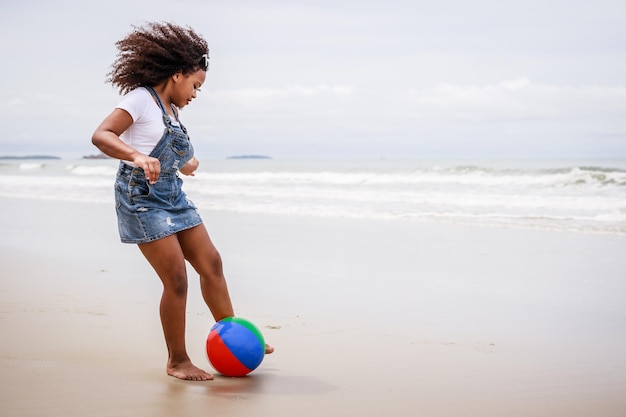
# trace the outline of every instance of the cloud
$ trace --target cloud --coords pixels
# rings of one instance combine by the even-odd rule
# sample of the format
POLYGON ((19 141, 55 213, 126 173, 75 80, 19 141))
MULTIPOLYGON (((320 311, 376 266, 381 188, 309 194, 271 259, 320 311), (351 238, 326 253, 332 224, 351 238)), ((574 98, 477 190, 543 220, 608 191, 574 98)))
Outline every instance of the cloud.
MULTIPOLYGON (((598 85, 566 86, 534 82, 526 76, 485 84, 438 83, 430 86, 389 89, 368 89, 350 85, 287 85, 281 88, 246 88, 209 92, 206 99, 210 122, 195 124, 195 128, 202 129, 226 148, 259 149, 273 148, 296 153, 322 148, 331 153, 355 154, 366 152, 387 155, 420 154, 427 151, 439 154, 497 153, 518 154, 574 152, 591 154, 604 146, 614 152, 626 138, 626 122, 622 116, 626 103, 626 87, 621 85, 598 85)), ((202 118, 190 110, 189 114, 196 121, 202 118)))
POLYGON ((221 89, 206 92, 206 96, 202 96, 203 105, 184 110, 195 119, 202 119, 202 114, 210 113, 210 120, 203 127, 208 131, 235 129, 252 130, 270 132, 298 131, 302 129, 320 128, 329 129, 336 125, 337 120, 345 119, 352 106, 355 88, 350 85, 331 85, 321 83, 313 85, 295 84, 281 87, 256 87, 232 89, 221 89))
POLYGON ((281 88, 250 88, 209 91, 207 98, 213 119, 222 119, 228 123, 232 122, 229 116, 235 115, 244 124, 250 124, 255 128, 273 128, 268 121, 283 120, 282 130, 317 127, 336 128, 340 126, 351 126, 355 128, 392 129, 444 125, 448 123, 569 123, 579 125, 584 122, 605 124, 605 130, 612 130, 617 133, 626 133, 623 111, 626 106, 626 85, 602 85, 564 86, 532 82, 527 76, 489 84, 466 84, 442 83, 420 88, 388 89, 375 90, 361 88, 351 85, 288 85, 281 88))
POLYGON ((309 98, 323 96, 348 96, 352 94, 354 87, 349 85, 328 85, 321 83, 313 86, 295 85, 288 85, 282 88, 249 88, 226 90, 218 90, 210 94, 213 100, 226 100, 246 106, 254 107, 259 106, 265 107, 271 101, 275 102, 280 101, 287 103, 294 99, 309 98))
POLYGON ((515 120, 546 120, 571 122, 601 119, 625 128, 624 123, 619 123, 623 116, 623 110, 626 106, 626 85, 611 85, 607 86, 597 85, 565 86, 531 82, 527 77, 521 77, 516 79, 486 85, 441 83, 431 87, 419 89, 410 88, 406 90, 404 96, 406 104, 412 111, 427 114, 430 118, 481 122, 515 120))
POLYGON ((249 0, 234 2, 185 0, 174 10, 163 1, 124 3, 125 14, 114 14, 121 1, 94 4, 60 0, 69 7, 39 0, 9 3, 0 18, 0 49, 8 65, 2 66, 0 115, 6 129, 0 145, 17 149, 21 146, 57 148, 85 145, 90 153, 89 134, 119 101, 118 93, 103 81, 115 55, 114 42, 130 31, 131 25, 153 20, 169 20, 192 26, 208 38, 211 55, 210 71, 201 94, 181 116, 196 141, 224 147, 215 154, 246 153, 256 150, 272 154, 297 155, 303 149, 326 148, 329 155, 343 147, 343 155, 371 148, 373 154, 421 155, 423 149, 437 149, 441 154, 484 149, 488 152, 495 146, 539 153, 545 149, 569 151, 577 142, 582 153, 593 147, 612 155, 626 155, 626 92, 625 5, 621 0, 600 0, 594 3, 532 0, 517 4, 485 0, 469 3, 461 1, 413 2, 404 0, 347 2, 271 0, 260 5, 249 0))

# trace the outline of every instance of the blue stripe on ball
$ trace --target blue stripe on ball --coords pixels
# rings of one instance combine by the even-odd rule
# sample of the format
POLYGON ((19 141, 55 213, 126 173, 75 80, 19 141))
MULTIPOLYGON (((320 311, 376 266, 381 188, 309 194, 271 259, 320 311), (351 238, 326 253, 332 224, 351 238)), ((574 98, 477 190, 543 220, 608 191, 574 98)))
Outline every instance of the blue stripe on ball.
POLYGON ((232 318, 232 319, 223 320, 215 324, 214 328, 218 333, 224 343, 235 357, 248 369, 253 370, 258 367, 264 358, 265 350, 264 340, 257 336, 261 334, 252 323, 240 318, 232 318), (251 326, 256 332, 250 329, 251 326))

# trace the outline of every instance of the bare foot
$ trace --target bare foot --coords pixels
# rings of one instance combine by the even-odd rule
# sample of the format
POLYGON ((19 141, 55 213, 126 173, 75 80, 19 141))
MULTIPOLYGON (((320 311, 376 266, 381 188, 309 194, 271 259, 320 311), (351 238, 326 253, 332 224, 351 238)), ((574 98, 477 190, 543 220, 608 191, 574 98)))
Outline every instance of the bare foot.
POLYGON ((274 352, 274 348, 271 346, 267 344, 265 344, 265 354, 270 354, 274 352))
POLYGON ((168 363, 166 370, 168 375, 184 380, 199 381, 203 381, 212 380, 213 376, 205 371, 193 365, 190 361, 187 361, 182 363, 172 366, 168 363))

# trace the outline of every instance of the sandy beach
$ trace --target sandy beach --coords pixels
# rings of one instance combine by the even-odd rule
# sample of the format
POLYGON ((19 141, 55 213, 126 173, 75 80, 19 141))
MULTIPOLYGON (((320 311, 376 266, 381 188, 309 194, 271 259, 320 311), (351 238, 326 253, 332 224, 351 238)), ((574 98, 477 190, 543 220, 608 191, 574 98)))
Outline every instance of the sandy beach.
MULTIPOLYGON (((249 377, 234 379, 217 376, 213 382, 182 382, 164 374, 166 353, 158 317, 160 283, 135 246, 119 244, 113 208, 105 204, 1 198, 0 281, 0 416, 100 416, 169 417, 203 415, 224 416, 566 416, 626 416, 626 236, 464 226, 448 224, 248 214, 213 211, 200 212, 221 255, 237 314, 255 322, 276 350, 249 377)), ((190 269, 187 341, 193 361, 212 371, 204 353, 204 340, 214 320, 201 300, 195 273, 190 269)))

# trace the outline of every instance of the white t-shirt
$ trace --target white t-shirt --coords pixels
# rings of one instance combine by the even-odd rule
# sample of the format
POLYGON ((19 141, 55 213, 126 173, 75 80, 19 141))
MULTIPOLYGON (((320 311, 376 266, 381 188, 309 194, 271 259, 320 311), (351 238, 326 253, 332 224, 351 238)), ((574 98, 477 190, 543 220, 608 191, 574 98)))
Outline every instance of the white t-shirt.
MULTIPOLYGON (((133 124, 124 132, 120 136, 123 142, 145 155, 149 155, 154 148, 163 136, 165 127, 161 109, 150 93, 146 88, 140 87, 129 92, 122 97, 117 107, 128 112, 133 120, 133 124)), ((171 118, 173 124, 178 125, 176 118, 171 118)))

